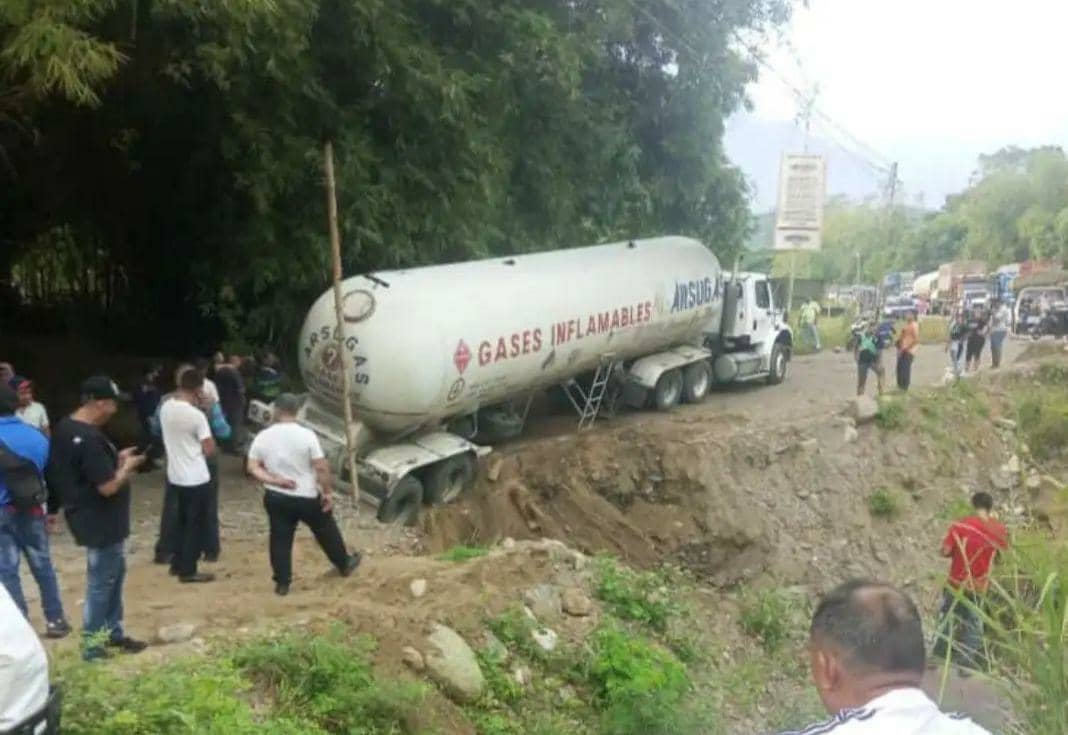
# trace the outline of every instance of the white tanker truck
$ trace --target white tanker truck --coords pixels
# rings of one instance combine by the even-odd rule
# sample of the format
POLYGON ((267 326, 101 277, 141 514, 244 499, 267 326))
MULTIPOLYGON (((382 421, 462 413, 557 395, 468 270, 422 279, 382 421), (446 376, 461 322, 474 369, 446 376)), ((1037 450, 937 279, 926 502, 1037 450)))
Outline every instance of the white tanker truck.
MULTIPOLYGON (((715 256, 699 241, 682 237, 665 237, 589 247, 361 275, 343 281, 344 349, 338 349, 333 293, 327 290, 312 306, 300 335, 299 364, 308 395, 298 419, 318 434, 340 482, 348 481, 341 369, 351 376, 352 431, 361 489, 379 501, 379 521, 413 522, 423 504, 449 503, 473 481, 477 458, 491 450, 474 442, 519 433, 535 391, 560 385, 580 415, 580 429, 592 424, 604 400, 668 410, 680 402, 700 402, 713 384, 762 379, 775 385, 785 378, 794 340, 781 310, 776 309, 767 276, 753 273, 724 274, 715 256)), ((249 413, 260 424, 270 420, 270 406, 254 402, 249 413)))

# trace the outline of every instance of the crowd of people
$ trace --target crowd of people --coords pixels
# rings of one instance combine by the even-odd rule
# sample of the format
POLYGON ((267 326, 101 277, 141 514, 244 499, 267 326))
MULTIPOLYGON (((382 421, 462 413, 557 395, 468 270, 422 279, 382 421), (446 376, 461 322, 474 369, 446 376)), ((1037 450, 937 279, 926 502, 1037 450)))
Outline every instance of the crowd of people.
MULTIPOLYGON (((918 313, 913 311, 906 315, 904 324, 899 331, 891 318, 865 320, 857 330, 852 340, 854 356, 857 366, 857 396, 863 396, 866 391, 868 373, 875 373, 878 382, 877 389, 880 395, 885 391, 885 369, 883 363, 883 353, 893 344, 896 348, 896 384, 900 391, 907 392, 911 385, 912 368, 920 343, 918 313)), ((949 324, 945 349, 949 359, 949 371, 955 379, 979 370, 984 350, 988 342, 990 347, 990 367, 995 370, 1001 366, 1004 344, 1009 333, 1012 317, 1008 304, 995 302, 989 307, 962 308, 956 311, 949 324)))
MULTIPOLYGON (((158 389, 162 368, 148 365, 130 397, 108 376, 94 376, 81 383, 79 407, 51 426, 46 408, 34 399, 33 383, 0 362, 0 613, 6 615, 0 643, 20 656, 0 657, 0 728, 42 721, 58 704, 48 684, 47 663, 37 638, 27 643, 28 612, 18 570, 23 556, 40 590, 46 637, 59 638, 71 633, 47 539, 62 509, 74 541, 86 550, 86 587, 82 612, 82 655, 88 661, 145 650, 146 643, 130 636, 125 629, 123 593, 130 522, 131 477, 153 460, 165 460, 164 494, 155 557, 182 583, 208 583, 215 577, 201 567, 218 559, 221 552, 218 519, 219 472, 216 457, 220 446, 245 457, 246 472, 262 486, 269 525, 268 553, 276 595, 287 595, 292 579, 292 547, 297 524, 304 523, 341 576, 351 575, 360 564, 360 553, 349 551, 334 518, 331 472, 316 434, 298 423, 301 398, 281 391, 280 374, 268 375, 273 394, 274 424, 258 433, 246 447, 242 433, 245 391, 241 362, 219 354, 214 361, 183 364, 174 373, 175 391, 164 394, 158 389), (124 402, 132 400, 140 423, 139 443, 119 451, 103 430, 124 402)), ((832 719, 798 733, 894 732, 981 735, 986 732, 966 719, 942 713, 920 688, 926 664, 925 644, 918 609, 903 592, 880 582, 850 581, 822 598, 811 623, 810 666, 813 681, 832 719)), ((1008 548, 1008 533, 994 516, 992 497, 979 492, 971 500, 976 513, 951 525, 939 550, 951 560, 932 654, 960 665, 962 673, 986 667, 981 610, 995 557, 1008 548)), ((890 324, 870 324, 857 348, 859 366, 883 379, 876 355, 895 336, 890 324)), ((907 390, 909 358, 920 340, 914 314, 896 337, 899 382, 907 390)), ((996 335, 1001 327, 996 315, 972 317, 969 335, 951 332, 951 345, 978 333, 996 335)))

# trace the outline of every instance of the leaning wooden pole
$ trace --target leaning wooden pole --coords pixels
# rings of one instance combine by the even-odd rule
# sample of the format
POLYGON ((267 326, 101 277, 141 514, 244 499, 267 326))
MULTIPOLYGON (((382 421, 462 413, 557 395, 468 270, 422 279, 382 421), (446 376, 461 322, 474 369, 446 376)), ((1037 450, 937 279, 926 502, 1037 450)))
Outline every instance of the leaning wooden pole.
MULTIPOLYGON (((336 327, 335 334, 341 359, 343 410, 347 459, 350 481, 354 499, 359 501, 359 487, 356 466, 356 449, 353 435, 354 423, 352 412, 350 371, 354 363, 347 347, 344 324, 341 257, 332 141, 327 140, 324 145, 324 168, 326 187, 327 209, 332 260, 332 279, 335 307, 336 327)), ((353 507, 358 511, 358 502, 354 502, 353 507)))

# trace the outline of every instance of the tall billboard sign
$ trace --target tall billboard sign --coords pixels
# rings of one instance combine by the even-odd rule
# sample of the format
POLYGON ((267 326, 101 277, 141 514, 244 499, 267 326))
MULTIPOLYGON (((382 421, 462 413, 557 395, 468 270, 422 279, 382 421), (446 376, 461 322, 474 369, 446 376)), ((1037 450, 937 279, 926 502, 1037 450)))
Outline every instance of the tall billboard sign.
POLYGON ((826 184, 826 163, 822 156, 806 154, 784 154, 782 158, 774 249, 783 250, 815 251, 820 249, 826 184))

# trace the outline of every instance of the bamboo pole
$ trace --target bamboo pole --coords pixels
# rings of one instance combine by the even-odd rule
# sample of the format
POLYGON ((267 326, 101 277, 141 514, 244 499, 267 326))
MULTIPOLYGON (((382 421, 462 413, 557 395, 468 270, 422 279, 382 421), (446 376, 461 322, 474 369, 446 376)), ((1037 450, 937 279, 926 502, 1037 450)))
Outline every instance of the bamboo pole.
POLYGON ((354 425, 351 401, 351 378, 350 371, 354 364, 346 344, 344 325, 343 296, 341 287, 342 275, 334 166, 334 159, 332 141, 327 140, 324 144, 324 168, 326 187, 328 221, 332 258, 332 276, 336 322, 336 329, 335 333, 341 357, 343 408, 346 450, 350 481, 354 500, 353 504, 354 512, 358 513, 359 489, 354 442, 352 434, 354 425))

